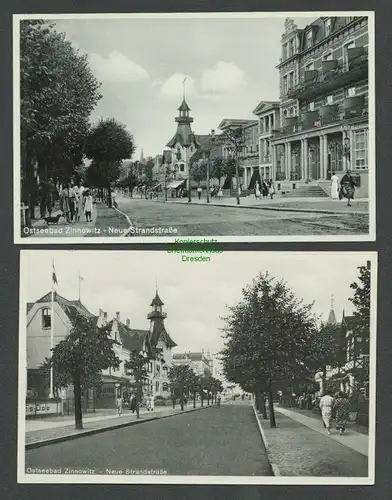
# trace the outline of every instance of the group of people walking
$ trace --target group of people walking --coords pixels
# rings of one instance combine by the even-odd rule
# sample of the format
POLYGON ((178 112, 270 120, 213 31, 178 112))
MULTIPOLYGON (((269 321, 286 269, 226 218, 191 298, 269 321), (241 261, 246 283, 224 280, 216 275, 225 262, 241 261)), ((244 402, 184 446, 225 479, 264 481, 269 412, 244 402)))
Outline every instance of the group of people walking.
POLYGON ((339 199, 346 198, 348 201, 347 206, 351 206, 351 200, 354 199, 355 189, 356 183, 349 170, 347 170, 346 174, 340 179, 336 174, 336 172, 333 172, 331 178, 331 195, 332 199, 339 199))
POLYGON ((90 190, 84 187, 82 179, 77 183, 71 181, 64 184, 60 192, 60 209, 63 215, 66 219, 68 223, 80 221, 83 213, 87 222, 92 222, 93 204, 93 198, 90 190))
POLYGON ((335 419, 337 429, 342 436, 345 433, 346 427, 349 420, 350 406, 348 396, 342 392, 338 392, 333 396, 332 391, 326 391, 325 395, 320 399, 319 404, 323 423, 328 435, 331 435, 331 421, 335 419))
POLYGON ((274 185, 272 180, 265 181, 263 180, 260 187, 259 182, 256 182, 254 190, 255 198, 258 199, 262 197, 263 199, 267 199, 269 196, 272 200, 275 193, 274 185))

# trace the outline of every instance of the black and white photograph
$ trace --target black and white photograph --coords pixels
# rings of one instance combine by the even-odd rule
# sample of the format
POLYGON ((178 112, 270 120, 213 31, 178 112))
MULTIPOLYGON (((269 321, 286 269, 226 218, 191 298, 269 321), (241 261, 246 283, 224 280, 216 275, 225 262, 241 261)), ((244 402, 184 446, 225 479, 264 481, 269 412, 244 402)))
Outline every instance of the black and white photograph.
POLYGON ((18 483, 217 484, 374 484, 377 253, 373 252, 224 252, 205 257, 161 251, 21 250, 20 287, 18 483))
POLYGON ((13 15, 14 103, 14 242, 26 244, 62 243, 172 242, 177 238, 215 238, 222 242, 251 241, 375 241, 375 167, 374 12, 308 12, 133 14, 23 14, 13 15))

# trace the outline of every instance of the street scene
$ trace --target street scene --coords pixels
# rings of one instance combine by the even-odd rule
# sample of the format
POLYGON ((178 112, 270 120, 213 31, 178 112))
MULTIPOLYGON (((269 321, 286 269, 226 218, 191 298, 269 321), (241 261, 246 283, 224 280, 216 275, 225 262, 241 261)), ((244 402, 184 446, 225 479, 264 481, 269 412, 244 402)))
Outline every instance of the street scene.
POLYGON ((317 17, 301 12, 296 18, 262 13, 250 17, 164 14, 159 17, 103 16, 44 19, 20 16, 15 43, 19 50, 20 105, 15 109, 21 130, 16 153, 15 216, 15 241, 27 243, 74 240, 80 238, 100 238, 102 242, 114 242, 114 238, 148 238, 139 241, 171 241, 177 236, 209 236, 271 239, 278 238, 374 239, 375 186, 372 111, 375 86, 367 71, 373 56, 372 17, 317 17), (147 44, 138 43, 145 32, 152 34, 147 44), (253 49, 263 56, 255 65, 253 49), (108 36, 101 37, 103 25, 108 36))
POLYGON ((314 477, 321 484, 370 484, 374 476, 375 340, 374 322, 377 263, 375 253, 353 252, 224 252, 212 256, 212 266, 206 261, 185 262, 179 253, 154 252, 22 250, 20 307, 26 311, 20 329, 19 403, 19 482, 104 482, 110 475, 110 482, 185 482, 201 477, 203 482, 224 483, 226 478, 234 478, 240 484, 290 484, 290 478, 299 478, 308 485, 314 477))

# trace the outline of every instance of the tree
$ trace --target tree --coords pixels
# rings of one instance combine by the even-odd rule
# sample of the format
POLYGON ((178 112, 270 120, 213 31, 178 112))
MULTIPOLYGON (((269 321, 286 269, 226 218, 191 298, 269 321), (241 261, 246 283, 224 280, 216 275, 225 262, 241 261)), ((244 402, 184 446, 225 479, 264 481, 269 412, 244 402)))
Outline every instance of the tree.
POLYGON ((216 178, 218 179, 219 187, 221 184, 221 178, 225 175, 224 170, 224 161, 222 157, 217 157, 212 159, 211 166, 211 176, 212 178, 216 178))
POLYGON ((224 159, 221 168, 221 170, 223 174, 226 178, 224 183, 224 187, 227 188, 231 189, 232 187, 232 180, 236 173, 236 162, 234 158, 228 158, 224 159))
POLYGON ((358 267, 359 273, 358 280, 349 285, 354 292, 353 296, 349 300, 353 303, 355 310, 353 314, 354 318, 354 324, 355 334, 362 339, 363 350, 369 353, 370 324, 370 313, 371 281, 371 270, 370 261, 368 261, 366 265, 358 267))
POLYGON ((48 368, 52 367, 57 381, 57 387, 65 387, 72 384, 74 389, 75 413, 75 429, 83 429, 81 400, 82 388, 96 387, 101 375, 102 370, 119 367, 120 359, 115 355, 114 346, 119 343, 110 337, 110 327, 106 326, 98 328, 96 324, 96 318, 87 318, 72 308, 69 312, 69 317, 72 325, 69 335, 54 347, 51 358, 46 360, 45 364, 48 368))
POLYGON ((316 319, 312 313, 312 304, 305 304, 295 296, 284 281, 277 281, 267 273, 261 273, 242 292, 242 300, 229 308, 230 315, 225 319, 226 323, 225 347, 221 352, 224 370, 227 380, 241 384, 252 380, 259 390, 265 389, 268 394, 270 421, 271 427, 276 427, 273 402, 274 392, 279 384, 311 375, 313 367, 312 345, 317 335, 316 319))
POLYGON ((133 349, 130 354, 129 360, 125 361, 125 369, 128 370, 133 377, 134 381, 134 386, 136 390, 136 408, 137 418, 140 418, 140 405, 142 401, 143 397, 143 387, 145 382, 148 378, 148 374, 146 366, 146 363, 148 363, 150 358, 146 357, 142 354, 133 349))
POLYGON ((192 384, 194 373, 190 366, 186 365, 180 365, 178 366, 174 366, 169 369, 168 377, 174 389, 180 397, 181 410, 184 411, 184 399, 186 395, 190 390, 192 384))
POLYGON ((202 181, 206 180, 207 174, 207 160, 203 158, 193 162, 190 162, 190 165, 191 175, 194 181, 199 185, 200 185, 201 181, 202 181))
POLYGON ((67 181, 76 165, 81 164, 85 139, 89 129, 89 118, 101 96, 99 92, 100 84, 91 71, 86 55, 82 54, 67 41, 64 33, 58 33, 55 29, 55 25, 42 20, 22 20, 20 24, 20 114, 22 167, 22 200, 30 205, 30 213, 33 218, 36 190, 36 181, 34 165, 38 163, 38 174, 43 181, 51 176, 67 181))
POLYGON ((117 180, 120 175, 120 170, 121 160, 131 158, 135 150, 135 145, 133 136, 126 128, 126 126, 120 123, 113 118, 101 119, 91 130, 87 140, 85 149, 87 157, 94 161, 94 170, 95 182, 100 184, 99 187, 107 189, 108 199, 108 206, 112 207, 111 198, 111 183, 117 180))

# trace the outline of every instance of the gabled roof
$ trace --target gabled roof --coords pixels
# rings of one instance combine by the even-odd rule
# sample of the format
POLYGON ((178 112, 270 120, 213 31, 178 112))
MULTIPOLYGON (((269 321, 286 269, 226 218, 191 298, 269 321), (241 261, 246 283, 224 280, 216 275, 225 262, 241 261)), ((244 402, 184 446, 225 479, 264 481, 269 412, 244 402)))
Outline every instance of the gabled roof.
POLYGON ((278 101, 261 101, 253 111, 253 115, 254 114, 258 115, 271 110, 275 108, 279 108, 280 106, 280 102, 278 101))
POLYGON ((196 146, 198 145, 195 134, 192 131, 191 127, 189 123, 179 123, 177 127, 177 131, 170 141, 165 145, 170 148, 174 148, 178 142, 181 146, 187 145, 188 146, 192 144, 196 146))
MULTIPOLYGON (((129 329, 123 322, 117 321, 117 325, 118 331, 123 347, 130 351, 134 351, 141 352, 146 339, 149 334, 148 330, 129 329)), ((114 319, 107 324, 112 327, 114 319)))
POLYGON ((343 315, 342 321, 342 325, 344 325, 347 329, 351 329, 354 327, 355 321, 355 317, 353 316, 347 316, 343 315))
MULTIPOLYGON (((57 302, 60 306, 66 312, 76 310, 80 314, 86 317, 92 318, 93 317, 97 317, 91 313, 79 300, 75 300, 71 301, 63 297, 56 292, 54 292, 54 302, 57 302)), ((38 300, 36 303, 44 303, 51 302, 51 291, 38 300)))
POLYGON ((250 119, 223 119, 218 126, 218 129, 223 130, 226 128, 231 127, 242 127, 251 123, 255 121, 256 120, 250 119))

